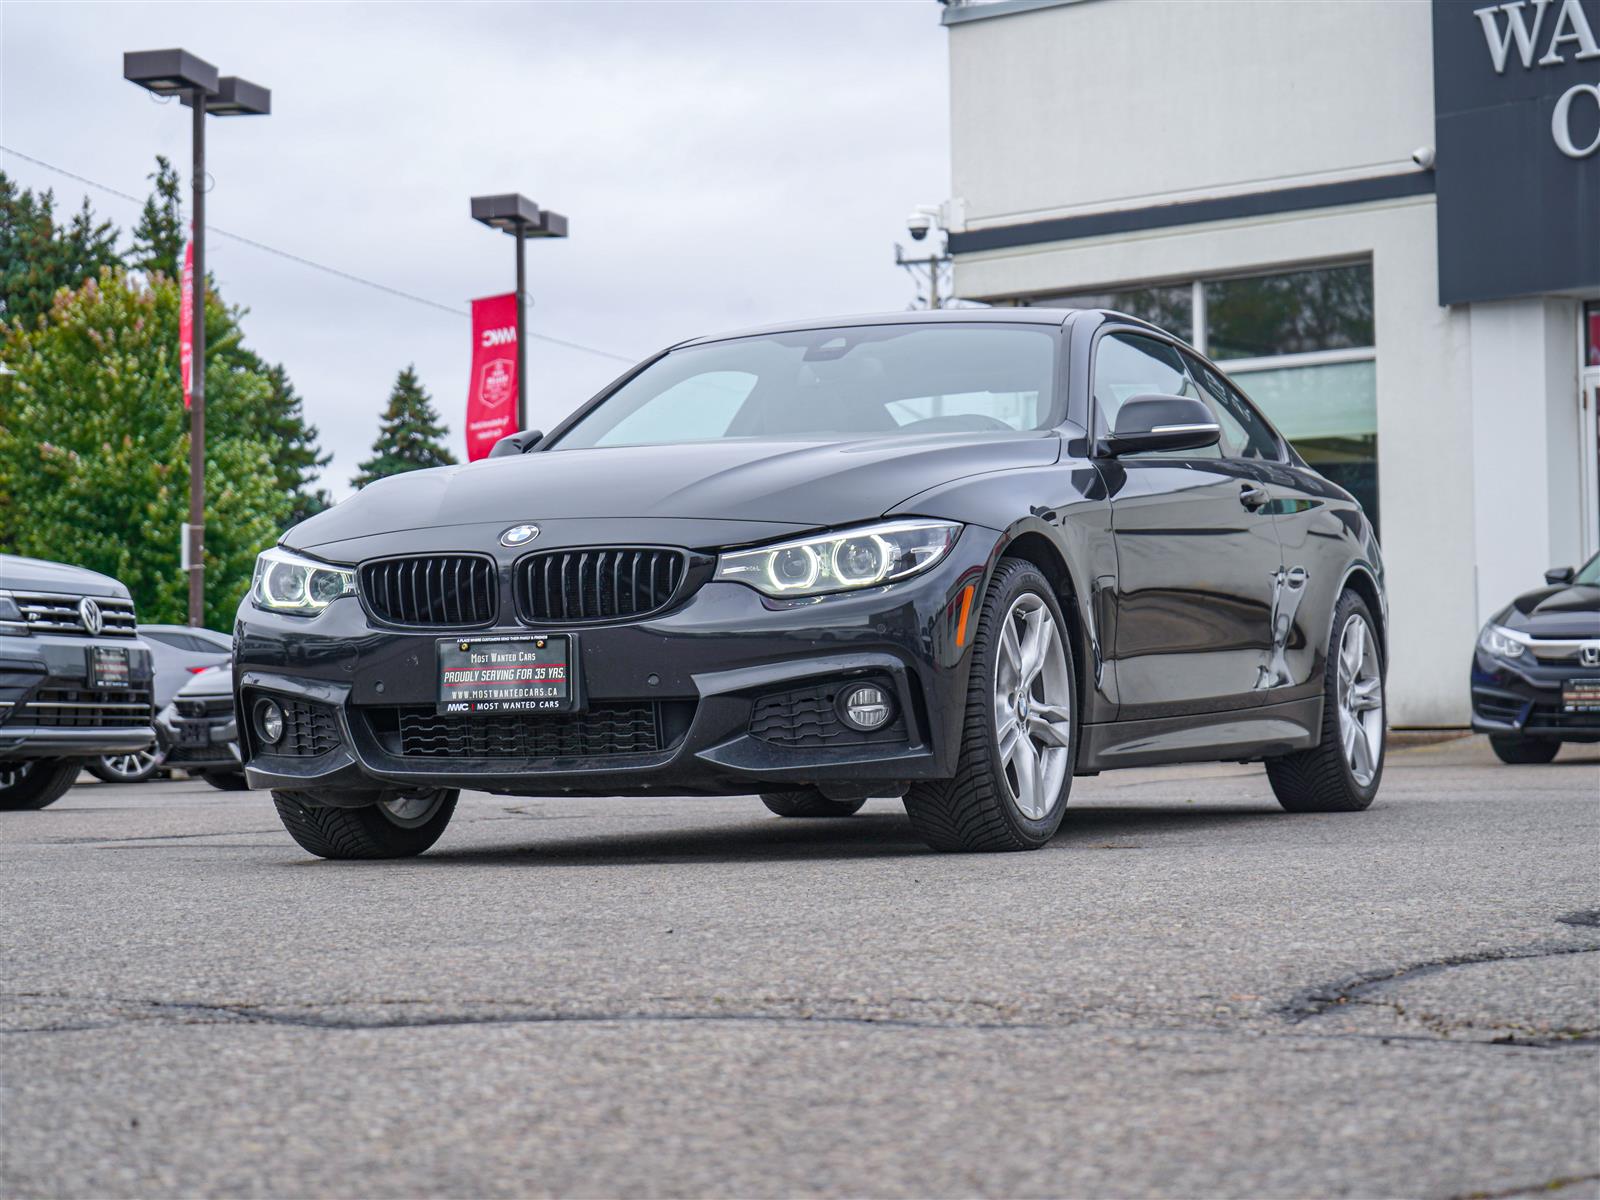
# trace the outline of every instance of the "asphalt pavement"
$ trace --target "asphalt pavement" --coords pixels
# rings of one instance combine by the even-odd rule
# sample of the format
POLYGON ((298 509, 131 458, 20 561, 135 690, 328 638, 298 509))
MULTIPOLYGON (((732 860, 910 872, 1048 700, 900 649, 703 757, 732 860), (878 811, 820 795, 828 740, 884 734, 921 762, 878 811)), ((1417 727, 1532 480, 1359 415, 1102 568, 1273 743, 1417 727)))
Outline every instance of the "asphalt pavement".
POLYGON ((1286 815, 1257 768, 1230 766, 1127 772, 1077 781, 1060 836, 1037 854, 939 857, 921 848, 897 801, 875 801, 848 820, 782 821, 751 799, 526 800, 470 794, 429 856, 395 863, 322 863, 297 850, 262 794, 223 794, 199 782, 80 786, 45 812, 0 814, 0 1196, 614 1196, 1556 1196, 1600 1196, 1600 752, 1569 746, 1552 766, 1501 767, 1477 738, 1394 751, 1377 805, 1364 814, 1286 815))

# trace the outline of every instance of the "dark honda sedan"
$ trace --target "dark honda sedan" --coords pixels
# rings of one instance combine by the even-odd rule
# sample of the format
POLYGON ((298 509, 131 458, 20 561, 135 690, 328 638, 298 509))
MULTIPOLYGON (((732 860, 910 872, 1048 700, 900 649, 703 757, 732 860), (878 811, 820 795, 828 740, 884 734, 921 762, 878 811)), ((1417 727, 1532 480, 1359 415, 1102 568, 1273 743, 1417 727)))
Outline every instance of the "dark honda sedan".
POLYGON ((261 560, 237 625, 235 683, 248 782, 273 791, 281 818, 300 845, 324 857, 392 857, 423 852, 445 829, 461 787, 513 795, 757 794, 783 816, 847 816, 871 796, 901 795, 917 833, 938 850, 1035 849, 1056 833, 1074 774, 1186 760, 1263 761, 1281 804, 1294 811, 1357 811, 1373 801, 1383 769, 1386 612, 1378 543, 1353 497, 1314 473, 1216 366, 1156 327, 1111 312, 1020 309, 845 318, 683 342, 639 365, 546 436, 513 435, 485 462, 391 477, 296 527, 261 560))
POLYGON ((1544 763, 1553 760, 1563 742, 1600 742, 1600 554, 1578 568, 1557 568, 1546 572, 1546 586, 1518 596, 1487 623, 1480 634, 1471 673, 1474 730, 1488 734, 1495 754, 1510 764, 1544 763))

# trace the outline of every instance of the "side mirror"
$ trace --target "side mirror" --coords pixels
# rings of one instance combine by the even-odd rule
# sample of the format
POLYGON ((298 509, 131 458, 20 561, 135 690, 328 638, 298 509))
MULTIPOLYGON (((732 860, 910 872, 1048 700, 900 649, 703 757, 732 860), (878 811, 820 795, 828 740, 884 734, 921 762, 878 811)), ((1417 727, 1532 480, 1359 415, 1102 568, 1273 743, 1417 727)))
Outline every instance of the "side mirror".
POLYGON ((1124 454, 1201 448, 1215 444, 1220 438, 1220 427, 1210 409, 1199 399, 1168 395, 1137 395, 1124 402, 1118 411, 1112 433, 1101 440, 1101 452, 1114 457, 1124 454))
POLYGON ((513 456, 523 454, 536 447, 543 437, 543 431, 535 430, 526 430, 503 437, 496 442, 487 457, 513 456))
POLYGON ((1571 584, 1575 576, 1575 569, 1569 566, 1548 569, 1544 574, 1545 581, 1551 585, 1558 586, 1571 584))

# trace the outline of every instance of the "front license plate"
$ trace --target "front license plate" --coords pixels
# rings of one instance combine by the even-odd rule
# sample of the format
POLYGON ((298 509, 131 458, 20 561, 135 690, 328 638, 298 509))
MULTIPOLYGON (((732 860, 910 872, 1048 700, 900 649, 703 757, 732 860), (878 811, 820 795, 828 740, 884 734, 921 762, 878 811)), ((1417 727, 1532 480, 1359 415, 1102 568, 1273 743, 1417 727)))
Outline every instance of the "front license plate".
POLYGON ((575 707, 574 667, 571 661, 573 645, 570 635, 554 635, 541 637, 470 640, 455 639, 438 642, 438 712, 442 714, 489 714, 511 712, 565 711, 575 707))
POLYGON ((1586 679, 1582 680, 1567 680, 1563 687, 1563 710, 1568 713, 1589 713, 1600 714, 1600 679, 1586 679))
POLYGON ((187 722, 178 725, 178 744, 187 747, 200 747, 209 744, 209 727, 202 722, 187 722))
POLYGON ((127 648, 94 646, 88 649, 88 672, 89 684, 92 689, 116 688, 125 689, 131 686, 130 656, 127 648))

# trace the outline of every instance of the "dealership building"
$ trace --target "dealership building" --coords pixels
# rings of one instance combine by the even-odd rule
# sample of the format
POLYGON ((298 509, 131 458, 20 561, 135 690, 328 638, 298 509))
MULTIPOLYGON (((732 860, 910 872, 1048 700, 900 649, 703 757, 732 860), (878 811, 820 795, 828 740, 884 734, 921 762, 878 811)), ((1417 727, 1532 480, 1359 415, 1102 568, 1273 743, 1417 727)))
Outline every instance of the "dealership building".
POLYGON ((1391 603, 1391 722, 1404 727, 1466 724, 1470 651, 1482 622, 1516 594, 1541 584, 1546 567, 1577 564, 1600 544, 1600 0, 1526 0, 1489 6, 1464 0, 1145 3, 1141 0, 993 0, 943 6, 950 56, 952 195, 943 208, 957 297, 999 305, 1104 306, 1148 318, 1184 337, 1225 367, 1312 465, 1356 494, 1377 518, 1391 603))

